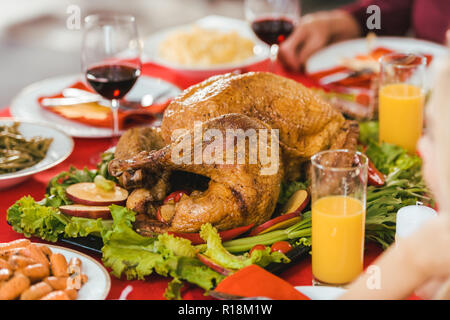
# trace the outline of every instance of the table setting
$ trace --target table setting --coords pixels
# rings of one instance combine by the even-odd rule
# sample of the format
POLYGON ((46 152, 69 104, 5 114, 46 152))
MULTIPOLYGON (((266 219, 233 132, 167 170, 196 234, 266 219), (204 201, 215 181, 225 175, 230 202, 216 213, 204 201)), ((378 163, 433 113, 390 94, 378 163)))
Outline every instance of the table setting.
MULTIPOLYGON (((289 39, 302 22, 299 1, 283 1, 284 7, 265 0, 246 0, 243 6, 245 20, 211 14, 195 21, 163 29, 143 38, 139 31, 139 22, 133 15, 102 13, 83 18, 80 73, 48 77, 23 88, 0 114, 0 300, 337 300, 352 290, 351 285, 387 251, 438 215, 439 208, 422 174, 422 157, 417 146, 427 127, 424 111, 436 82, 439 61, 448 57, 448 48, 442 44, 410 37, 369 35, 334 43, 310 55, 302 71, 289 69, 279 58, 281 44, 289 39)), ((424 299, 412 291, 403 299, 424 299)))

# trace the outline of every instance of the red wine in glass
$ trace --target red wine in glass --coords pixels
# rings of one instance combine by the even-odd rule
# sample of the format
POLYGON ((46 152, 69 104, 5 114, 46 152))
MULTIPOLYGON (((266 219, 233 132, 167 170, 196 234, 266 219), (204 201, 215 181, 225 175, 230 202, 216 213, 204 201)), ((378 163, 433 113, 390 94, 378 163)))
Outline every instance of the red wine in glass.
POLYGON ((294 28, 294 22, 287 18, 263 18, 255 20, 251 23, 251 27, 254 32, 258 37, 260 39, 269 45, 279 45, 293 32, 294 28))
POLYGON ((87 69, 86 74, 86 79, 95 91, 105 98, 110 100, 123 98, 131 89, 134 85, 140 74, 140 69, 134 67, 123 65, 100 65, 87 69))

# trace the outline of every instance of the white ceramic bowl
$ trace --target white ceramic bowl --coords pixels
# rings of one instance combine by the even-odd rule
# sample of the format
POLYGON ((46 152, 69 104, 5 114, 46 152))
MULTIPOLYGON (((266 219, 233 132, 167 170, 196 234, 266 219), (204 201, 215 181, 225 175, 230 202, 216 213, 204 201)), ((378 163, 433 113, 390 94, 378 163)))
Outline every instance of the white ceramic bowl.
POLYGON ((240 71, 241 69, 266 60, 269 56, 270 49, 268 45, 259 40, 254 34, 246 21, 225 17, 211 15, 196 21, 190 24, 178 26, 162 30, 155 33, 149 37, 144 42, 144 60, 150 61, 157 64, 177 71, 191 78, 200 80, 208 78, 213 75, 222 74, 235 71, 240 71), (230 31, 235 31, 242 36, 251 39, 255 44, 254 55, 251 57, 239 63, 232 63, 207 67, 201 66, 196 67, 192 66, 177 65, 170 62, 166 61, 158 55, 158 49, 162 41, 170 34, 177 31, 189 30, 194 25, 207 29, 221 30, 225 32, 230 31))
POLYGON ((0 189, 5 189, 13 186, 29 178, 36 173, 46 170, 62 162, 73 152, 74 142, 72 138, 61 131, 48 124, 39 123, 27 120, 22 120, 11 118, 0 118, 0 126, 10 126, 15 122, 19 122, 19 130, 21 134, 28 138, 39 136, 47 138, 53 138, 53 140, 44 159, 32 166, 12 173, 0 174, 0 189))

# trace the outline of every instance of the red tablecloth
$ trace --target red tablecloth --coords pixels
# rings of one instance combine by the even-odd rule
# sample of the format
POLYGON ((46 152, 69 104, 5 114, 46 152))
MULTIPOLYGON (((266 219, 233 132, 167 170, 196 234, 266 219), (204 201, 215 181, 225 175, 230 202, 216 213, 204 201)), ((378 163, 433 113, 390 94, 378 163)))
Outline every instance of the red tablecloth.
MULTIPOLYGON (((79 169, 85 166, 94 167, 86 160, 93 154, 99 153, 107 149, 110 143, 110 139, 75 139, 75 149, 69 158, 57 166, 44 172, 35 175, 28 180, 8 190, 0 191, 0 242, 4 242, 22 238, 22 234, 15 233, 6 222, 6 211, 16 200, 25 195, 30 195, 36 199, 43 198, 46 186, 51 177, 73 165, 79 169)), ((170 279, 153 274, 145 281, 129 281, 117 279, 112 276, 112 284, 108 299, 117 299, 126 286, 131 285, 133 289, 127 299, 164 299, 163 294, 170 279)), ((200 80, 190 78, 183 74, 151 64, 144 64, 143 69, 143 74, 161 78, 178 85, 182 90, 200 80)), ((307 258, 282 273, 281 277, 296 286, 301 285, 311 285, 312 279, 311 260, 307 258)), ((203 295, 203 290, 193 286, 185 286, 183 293, 183 299, 211 299, 203 295)), ((383 251, 378 247, 368 243, 365 256, 365 265, 370 263, 383 251)), ((305 75, 288 73, 279 66, 277 72, 282 75, 292 78, 307 85, 313 84, 305 75)), ((264 70, 268 67, 263 63, 242 72, 264 70)), ((88 251, 71 247, 90 255, 101 261, 100 256, 88 251)), ((0 117, 10 116, 8 109, 2 109, 0 113, 0 117)), ((42 242, 38 239, 31 240, 42 242)), ((59 244, 68 247, 72 246, 59 244)))

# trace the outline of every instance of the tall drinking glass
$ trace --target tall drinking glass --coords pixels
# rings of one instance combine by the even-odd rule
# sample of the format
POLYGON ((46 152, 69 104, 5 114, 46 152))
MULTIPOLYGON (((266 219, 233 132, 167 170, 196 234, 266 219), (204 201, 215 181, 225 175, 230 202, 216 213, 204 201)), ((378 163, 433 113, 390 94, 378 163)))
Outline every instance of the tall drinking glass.
POLYGON ((250 24, 253 31, 259 39, 270 45, 270 71, 275 72, 275 62, 277 58, 279 46, 293 31, 300 17, 300 0, 245 0, 245 15, 250 24))
POLYGON ((426 58, 420 55, 415 54, 393 53, 384 56, 380 58, 381 67, 380 78, 379 101, 379 138, 380 142, 385 142, 397 145, 406 149, 411 153, 415 153, 417 142, 422 134, 423 122, 423 109, 425 97, 424 82, 424 78, 426 66, 426 58))
POLYGON ((343 150, 330 150, 317 153, 311 158, 312 170, 312 268, 315 284, 340 285, 348 284, 358 276, 363 270, 364 233, 365 227, 366 195, 368 158, 360 152, 343 150))

